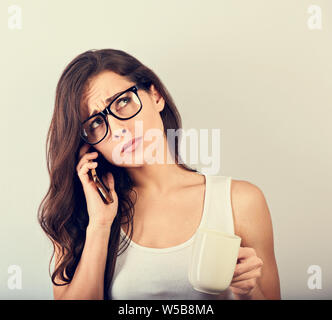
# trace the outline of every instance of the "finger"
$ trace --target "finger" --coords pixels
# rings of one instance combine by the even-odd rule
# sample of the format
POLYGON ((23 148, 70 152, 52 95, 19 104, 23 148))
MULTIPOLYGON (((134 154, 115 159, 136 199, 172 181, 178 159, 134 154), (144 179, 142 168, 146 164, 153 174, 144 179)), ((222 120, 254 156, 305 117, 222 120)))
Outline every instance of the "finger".
POLYGON ((233 283, 230 285, 234 288, 242 289, 243 290, 248 290, 246 291, 253 289, 257 284, 257 282, 255 278, 251 278, 251 279, 240 281, 233 283))
POLYGON ((90 145, 85 143, 80 149, 79 152, 79 159, 89 150, 90 146, 90 145))
POLYGON ((233 283, 235 283, 241 281, 248 280, 253 278, 257 278, 261 276, 261 270, 259 267, 257 270, 257 268, 247 272, 246 272, 236 277, 233 277, 232 282, 233 283))
POLYGON ((241 288, 237 288, 235 287, 231 286, 229 287, 233 293, 234 294, 240 294, 240 295, 245 293, 245 291, 240 289, 241 288))
POLYGON ((256 255, 256 253, 254 249, 249 247, 241 247, 239 248, 238 259, 245 259, 250 257, 254 255, 256 255))
POLYGON ((82 165, 82 166, 77 172, 80 179, 83 185, 84 188, 86 186, 92 182, 88 174, 89 170, 90 170, 97 167, 98 165, 98 163, 96 162, 87 162, 82 165))
POLYGON ((76 170, 79 171, 81 169, 82 165, 88 162, 93 159, 97 158, 98 157, 98 153, 97 152, 93 152, 91 153, 87 153, 84 155, 83 155, 81 159, 78 163, 76 167, 76 170))
POLYGON ((236 286, 231 286, 229 287, 234 294, 237 294, 242 296, 242 298, 245 298, 245 295, 251 294, 250 293, 256 285, 257 284, 252 281, 248 280, 247 281, 243 281, 242 285, 240 282, 235 285, 236 286))
POLYGON ((237 264, 234 272, 233 277, 236 277, 240 275, 241 274, 248 272, 252 270, 260 267, 263 265, 263 261, 259 258, 256 256, 251 256, 242 262, 237 264))

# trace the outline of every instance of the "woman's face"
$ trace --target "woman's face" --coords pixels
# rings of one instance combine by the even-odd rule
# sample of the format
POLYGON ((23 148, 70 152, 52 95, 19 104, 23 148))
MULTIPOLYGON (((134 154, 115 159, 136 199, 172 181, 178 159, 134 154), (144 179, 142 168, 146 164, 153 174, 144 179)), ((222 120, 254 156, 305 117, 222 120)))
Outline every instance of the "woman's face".
MULTIPOLYGON (((164 133, 163 123, 159 113, 164 107, 165 101, 152 84, 149 93, 141 89, 137 91, 139 97, 142 103, 142 110, 134 117, 127 120, 120 120, 110 115, 106 116, 108 121, 109 127, 107 135, 104 139, 93 147, 107 159, 111 163, 118 166, 127 167, 141 166, 151 158, 152 154, 151 150, 158 148, 164 150, 163 146, 166 140, 164 133), (123 152, 122 148, 130 139, 141 137, 143 138, 137 145, 135 150, 131 152, 123 152)), ((98 112, 102 111, 109 105, 105 101, 110 97, 116 95, 136 84, 129 81, 126 78, 111 71, 105 71, 92 78, 87 83, 81 101, 81 121, 87 119, 95 110, 98 112)))

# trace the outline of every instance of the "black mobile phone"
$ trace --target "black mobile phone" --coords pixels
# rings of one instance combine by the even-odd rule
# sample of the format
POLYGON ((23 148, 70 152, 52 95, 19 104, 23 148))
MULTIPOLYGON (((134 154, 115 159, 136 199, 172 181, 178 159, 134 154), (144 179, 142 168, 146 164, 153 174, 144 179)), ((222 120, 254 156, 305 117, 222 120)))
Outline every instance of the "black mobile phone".
MULTIPOLYGON (((98 167, 93 169, 90 169, 89 174, 90 177, 94 182, 101 197, 105 204, 112 203, 114 200, 111 193, 109 188, 106 186, 102 180, 102 176, 99 171, 100 170, 98 162, 98 167)), ((89 152, 93 152, 95 151, 93 147, 90 147, 89 152)))

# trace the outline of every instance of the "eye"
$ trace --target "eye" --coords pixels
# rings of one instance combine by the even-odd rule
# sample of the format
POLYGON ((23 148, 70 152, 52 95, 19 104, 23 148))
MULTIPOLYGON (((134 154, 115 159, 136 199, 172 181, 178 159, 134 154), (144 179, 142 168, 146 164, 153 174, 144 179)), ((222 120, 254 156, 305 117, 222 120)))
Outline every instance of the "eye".
POLYGON ((102 118, 98 117, 94 120, 93 120, 89 127, 90 127, 90 129, 94 130, 96 128, 101 124, 102 124, 103 120, 102 118))
POLYGON ((125 97, 123 98, 119 98, 121 99, 117 100, 117 106, 119 106, 119 108, 123 108, 124 107, 130 102, 130 98, 129 97, 125 97))

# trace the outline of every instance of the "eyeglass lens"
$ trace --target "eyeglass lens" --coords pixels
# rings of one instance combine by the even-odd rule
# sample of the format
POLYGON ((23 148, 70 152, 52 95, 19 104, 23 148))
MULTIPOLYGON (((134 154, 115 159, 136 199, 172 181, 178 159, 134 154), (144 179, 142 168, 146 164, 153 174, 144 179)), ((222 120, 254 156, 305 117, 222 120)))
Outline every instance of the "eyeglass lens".
MULTIPOLYGON (((127 91, 113 101, 110 107, 111 112, 120 118, 124 119, 128 118, 132 116, 138 112, 141 106, 140 100, 135 93, 131 91, 127 91)), ((90 143, 96 143, 102 139, 103 139, 106 134, 107 130, 107 126, 104 117, 100 115, 96 115, 84 123, 82 127, 82 135, 85 140, 90 143)))

